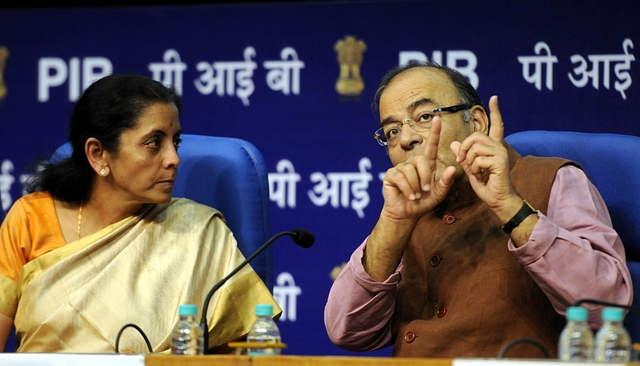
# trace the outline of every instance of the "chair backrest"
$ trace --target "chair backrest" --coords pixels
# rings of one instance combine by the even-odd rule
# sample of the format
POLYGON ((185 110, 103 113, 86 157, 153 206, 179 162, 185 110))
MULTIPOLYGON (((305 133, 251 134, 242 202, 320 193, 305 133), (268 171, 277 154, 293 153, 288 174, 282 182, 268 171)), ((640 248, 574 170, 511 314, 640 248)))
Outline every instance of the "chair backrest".
POLYGON ((608 207, 614 226, 624 243, 628 259, 640 261, 640 191, 640 137, 627 135, 604 133, 593 133, 558 131, 526 131, 512 134, 506 137, 507 142, 522 155, 551 156, 567 158, 579 164, 584 170, 589 178, 599 190, 608 207))
MULTIPOLYGON (((640 155, 640 137, 620 134, 538 130, 515 133, 506 137, 507 142, 522 155, 551 156, 569 159, 579 164, 584 170, 589 178, 598 189, 607 205, 614 227, 620 236, 625 247, 627 262, 632 278, 635 295, 633 305, 640 306, 640 155)), ((634 312, 627 315, 625 322, 634 342, 640 342, 640 315, 634 312)))
MULTIPOLYGON (((173 197, 185 197, 217 209, 223 213, 227 224, 234 234, 241 252, 247 257, 264 244, 271 236, 271 225, 268 174, 263 157, 254 145, 244 140, 233 138, 183 134, 179 154, 181 160, 173 192, 173 197)), ((263 280, 271 291, 273 288, 273 263, 272 250, 268 248, 250 263, 253 268, 263 280)), ((71 155, 71 145, 67 143, 58 148, 51 160, 54 161, 71 155)))

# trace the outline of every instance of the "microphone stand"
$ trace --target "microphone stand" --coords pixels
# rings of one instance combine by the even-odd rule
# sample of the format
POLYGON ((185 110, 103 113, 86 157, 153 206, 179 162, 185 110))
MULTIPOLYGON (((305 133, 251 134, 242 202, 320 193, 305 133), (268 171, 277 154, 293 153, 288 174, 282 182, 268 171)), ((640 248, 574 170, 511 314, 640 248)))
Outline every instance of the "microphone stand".
POLYGON ((200 325, 203 331, 204 345, 204 354, 209 354, 209 334, 207 320, 207 315, 209 303, 214 293, 221 287, 235 274, 262 252, 278 238, 287 235, 296 237, 298 234, 294 232, 281 232, 270 239, 231 272, 221 280, 211 289, 206 298, 203 305, 202 315, 200 325))

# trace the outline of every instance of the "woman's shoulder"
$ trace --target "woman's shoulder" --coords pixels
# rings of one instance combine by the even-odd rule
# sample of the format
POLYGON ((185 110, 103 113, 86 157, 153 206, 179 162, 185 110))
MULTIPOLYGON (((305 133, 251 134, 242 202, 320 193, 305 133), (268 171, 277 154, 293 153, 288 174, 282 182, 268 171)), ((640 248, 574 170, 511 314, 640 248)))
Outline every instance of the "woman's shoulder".
POLYGON ((224 217, 220 211, 214 208, 187 198, 173 198, 171 202, 167 206, 168 213, 173 215, 178 214, 184 217, 192 217, 211 218, 213 217, 222 219, 224 222, 224 217))
POLYGON ((29 261, 49 251, 65 245, 65 240, 60 230, 54 201, 51 195, 46 192, 37 192, 23 196, 14 203, 3 223, 3 227, 10 236, 16 240, 14 244, 21 247, 27 261, 29 261))
POLYGON ((188 230, 197 230, 205 228, 211 228, 212 225, 216 227, 226 226, 226 222, 222 214, 217 210, 211 207, 186 198, 173 198, 170 203, 156 205, 149 214, 149 217, 154 217, 154 221, 162 222, 164 227, 174 226, 180 228, 191 228, 188 230))
POLYGON ((32 211, 34 210, 40 212, 48 210, 55 210, 54 203, 52 196, 47 192, 34 192, 21 197, 15 202, 13 206, 20 206, 23 210, 28 211, 32 211))
POLYGON ((220 212, 217 210, 209 206, 195 201, 188 198, 173 198, 169 205, 177 209, 193 209, 212 212, 220 212))

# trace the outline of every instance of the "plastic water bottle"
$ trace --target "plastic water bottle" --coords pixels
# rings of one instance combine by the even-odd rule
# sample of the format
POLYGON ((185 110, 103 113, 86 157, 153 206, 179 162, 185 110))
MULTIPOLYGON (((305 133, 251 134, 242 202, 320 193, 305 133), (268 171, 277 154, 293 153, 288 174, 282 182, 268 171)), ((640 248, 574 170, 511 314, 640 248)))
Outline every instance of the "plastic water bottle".
POLYGON ((197 310, 197 306, 192 304, 184 304, 179 306, 179 319, 174 328, 171 343, 171 354, 186 355, 193 355, 204 354, 204 341, 202 329, 196 321, 197 310))
MULTIPOLYGON (((266 304, 258 304, 255 308, 255 313, 257 318, 247 336, 247 342, 274 343, 281 343, 281 335, 278 327, 272 318, 273 314, 273 306, 266 304)), ((280 354, 280 348, 249 348, 248 352, 249 356, 270 355, 276 355, 280 354)))
POLYGON ((587 324, 588 314, 588 310, 583 307, 568 307, 566 314, 567 323, 560 336, 558 347, 558 359, 564 361, 593 361, 594 336, 592 331, 587 324))
POLYGON ((596 342, 595 361, 600 362, 611 362, 624 363, 629 362, 631 354, 631 342, 629 334, 622 323, 624 316, 623 309, 617 308, 603 308, 602 315, 603 325, 596 335, 596 342))

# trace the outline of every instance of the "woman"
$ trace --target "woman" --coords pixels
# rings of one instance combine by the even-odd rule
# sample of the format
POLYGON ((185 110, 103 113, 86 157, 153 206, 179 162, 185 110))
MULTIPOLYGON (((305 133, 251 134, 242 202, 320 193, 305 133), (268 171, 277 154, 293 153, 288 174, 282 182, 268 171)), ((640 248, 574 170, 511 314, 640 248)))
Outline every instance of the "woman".
MULTIPOLYGON (((86 90, 76 104, 70 123, 70 141, 73 147, 72 156, 58 163, 44 164, 28 185, 28 193, 13 205, 0 229, 0 347, 4 346, 12 325, 15 325, 19 352, 113 352, 118 332, 125 324, 134 323, 145 332, 155 352, 165 351, 170 348, 171 331, 176 321, 179 304, 192 303, 201 307, 210 288, 244 260, 219 211, 186 199, 172 199, 172 190, 180 160, 178 153, 181 130, 179 118, 180 101, 176 91, 146 77, 131 75, 111 75, 96 82, 86 90)), ((253 307, 258 303, 276 304, 269 291, 248 265, 213 296, 208 313, 210 336, 209 348, 221 349, 228 342, 241 338, 249 331, 253 318, 253 307)), ((142 352, 146 350, 143 338, 134 331, 125 331, 120 339, 119 348, 142 352)))

